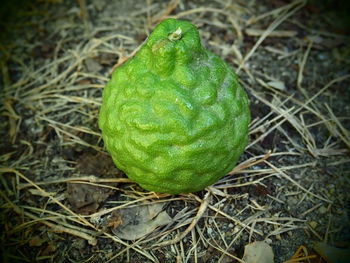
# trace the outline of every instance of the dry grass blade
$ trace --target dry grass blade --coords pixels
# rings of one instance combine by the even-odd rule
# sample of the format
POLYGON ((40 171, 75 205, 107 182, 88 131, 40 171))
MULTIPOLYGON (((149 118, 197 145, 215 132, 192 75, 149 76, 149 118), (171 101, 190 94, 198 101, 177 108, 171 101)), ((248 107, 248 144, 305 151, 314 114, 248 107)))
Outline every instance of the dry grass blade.
POLYGON ((293 1, 291 5, 287 9, 289 12, 284 13, 275 19, 260 37, 253 47, 252 48, 243 59, 236 72, 239 73, 242 68, 245 67, 245 63, 247 62, 257 49, 270 33, 274 31, 280 24, 299 10, 306 4, 306 0, 295 0, 297 1, 293 1))
POLYGON ((303 75, 304 68, 308 57, 313 44, 313 43, 311 40, 308 45, 300 65, 299 66, 299 70, 297 80, 297 88, 303 93, 305 97, 307 97, 306 92, 302 87, 303 75))
POLYGON ((269 151, 260 159, 256 160, 257 158, 258 157, 254 157, 248 160, 237 165, 232 171, 227 174, 231 175, 236 174, 238 172, 242 170, 253 166, 263 162, 268 159, 271 155, 271 151, 269 151))
POLYGON ((285 178, 290 181, 299 188, 307 193, 312 196, 326 202, 331 204, 333 202, 321 196, 315 194, 311 192, 302 186, 285 173, 280 169, 275 166, 269 162, 266 161, 265 163, 281 175, 285 178))
MULTIPOLYGON (((70 228, 57 224, 55 224, 44 219, 36 216, 28 212, 23 211, 22 209, 17 206, 7 198, 7 196, 1 191, 0 190, 0 195, 5 199, 8 204, 10 204, 14 211, 20 216, 25 216, 31 219, 35 220, 35 223, 41 223, 48 226, 53 231, 59 233, 65 233, 79 237, 84 239, 88 241, 90 245, 96 245, 97 241, 95 237, 82 231, 82 229, 77 230, 70 228)), ((95 236, 98 233, 96 232, 95 236)))
POLYGON ((272 10, 262 14, 256 17, 257 16, 254 16, 246 21, 246 24, 249 25, 256 23, 261 20, 266 18, 267 17, 272 16, 276 16, 280 14, 281 13, 285 12, 295 6, 299 2, 303 2, 301 1, 292 1, 292 2, 288 4, 272 10))
POLYGON ((181 241, 196 225, 203 215, 207 208, 209 204, 210 192, 207 192, 205 196, 202 200, 195 196, 195 197, 201 204, 198 209, 198 211, 196 215, 192 220, 191 224, 187 227, 185 231, 182 232, 182 233, 172 240, 162 242, 155 245, 153 246, 158 247, 169 246, 177 243, 181 241))
POLYGON ((151 24, 156 24, 161 21, 169 15, 181 2, 181 0, 171 0, 168 4, 166 8, 159 13, 153 16, 152 16, 151 20, 151 24))
POLYGON ((307 251, 306 247, 302 246, 300 246, 295 253, 291 258, 292 259, 282 262, 285 263, 290 263, 305 262, 306 259, 309 263, 310 261, 310 259, 317 258, 317 256, 315 255, 308 255, 308 251, 307 251), (305 256, 302 255, 304 254, 305 256))
POLYGON ((325 104, 326 107, 329 113, 330 113, 331 119, 337 126, 338 127, 340 132, 337 132, 337 134, 348 148, 349 151, 350 149, 350 135, 349 131, 345 129, 343 125, 341 124, 339 120, 334 114, 332 110, 329 106, 328 104, 325 104))
POLYGON ((88 226, 92 228, 96 228, 94 226, 83 217, 80 215, 75 213, 70 209, 48 193, 43 189, 37 185, 17 170, 10 168, 0 168, 0 173, 13 173, 22 179, 26 181, 41 192, 42 194, 50 199, 65 210, 66 211, 73 216, 79 219, 81 224, 88 226))
POLYGON ((3 116, 7 116, 9 119, 9 130, 8 132, 10 137, 12 141, 12 143, 14 143, 17 137, 18 132, 20 123, 21 123, 21 118, 15 111, 12 104, 13 104, 13 101, 10 99, 5 99, 4 104, 5 111, 3 114, 3 116))
POLYGON ((237 36, 237 42, 240 43, 243 41, 243 36, 241 28, 236 20, 233 15, 227 12, 220 9, 212 8, 208 7, 204 7, 202 8, 198 8, 190 10, 185 11, 177 14, 178 15, 172 16, 175 18, 181 18, 192 14, 199 13, 203 13, 207 12, 218 13, 225 15, 227 17, 233 28, 234 29, 237 36))
MULTIPOLYGON (((65 178, 54 180, 39 182, 34 182, 35 185, 45 185, 56 184, 74 182, 80 183, 78 182, 85 183, 87 182, 92 183, 130 183, 131 181, 130 179, 124 178, 99 178, 95 176, 76 176, 78 177, 73 177, 65 178)), ((22 183, 17 186, 18 190, 21 190, 25 188, 32 187, 33 187, 33 185, 29 183, 22 183)))
MULTIPOLYGON (((268 34, 269 37, 293 37, 297 35, 297 33, 298 32, 289 30, 290 31, 284 30, 275 30, 268 34)), ((265 30, 255 29, 246 29, 245 32, 248 36, 260 36, 264 34, 265 30)))

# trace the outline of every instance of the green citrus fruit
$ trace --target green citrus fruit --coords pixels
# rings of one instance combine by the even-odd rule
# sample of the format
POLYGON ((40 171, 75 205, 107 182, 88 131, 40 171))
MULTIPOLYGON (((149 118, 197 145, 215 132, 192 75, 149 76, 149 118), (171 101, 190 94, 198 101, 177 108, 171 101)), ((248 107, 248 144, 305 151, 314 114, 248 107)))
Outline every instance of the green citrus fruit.
POLYGON ((233 168, 247 143, 250 115, 247 97, 243 89, 239 86, 235 75, 226 63, 217 56, 202 47, 198 31, 195 26, 188 22, 171 19, 166 19, 157 26, 137 53, 114 71, 111 79, 103 90, 103 101, 99 117, 99 124, 105 145, 117 167, 126 173, 128 177, 149 191, 174 194, 198 191, 214 183, 233 168))

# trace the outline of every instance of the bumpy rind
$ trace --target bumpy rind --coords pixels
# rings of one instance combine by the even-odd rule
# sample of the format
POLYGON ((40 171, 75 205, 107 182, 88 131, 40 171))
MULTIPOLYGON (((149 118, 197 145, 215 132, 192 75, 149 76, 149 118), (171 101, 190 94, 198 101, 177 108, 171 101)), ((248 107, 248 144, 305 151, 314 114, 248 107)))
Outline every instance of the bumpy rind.
POLYGON ((168 18, 159 24, 136 55, 115 70, 111 79, 103 90, 103 101, 99 118, 99 126, 102 131, 103 140, 117 167, 125 172, 128 177, 149 191, 174 194, 199 191, 214 183, 233 168, 247 143, 248 126, 250 118, 247 96, 239 85, 233 72, 222 60, 202 47, 197 29, 190 23, 168 18), (181 27, 181 38, 171 41, 168 36, 181 27))

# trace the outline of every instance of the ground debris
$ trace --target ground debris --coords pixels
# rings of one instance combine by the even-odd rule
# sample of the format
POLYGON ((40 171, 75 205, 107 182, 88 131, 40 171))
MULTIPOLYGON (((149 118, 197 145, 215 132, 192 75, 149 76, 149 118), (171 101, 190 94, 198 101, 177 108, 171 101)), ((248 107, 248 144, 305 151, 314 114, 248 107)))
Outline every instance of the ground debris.
POLYGON ((166 211, 161 211, 166 203, 156 203, 154 204, 145 204, 138 206, 129 208, 125 208, 121 209, 108 220, 108 224, 111 228, 112 232, 117 236, 122 239, 129 240, 135 240, 143 237, 148 234, 152 232, 158 227, 170 224, 172 220, 166 211))
POLYGON ((274 254, 270 245, 263 241, 256 241, 254 242, 249 244, 245 246, 244 256, 243 257, 243 261, 246 263, 274 263, 274 254))
POLYGON ((113 192, 113 190, 109 188, 105 188, 97 185, 93 185, 82 183, 71 182, 67 184, 67 188, 66 195, 68 202, 72 205, 72 210, 78 213, 85 214, 91 214, 97 211, 100 206, 113 192))

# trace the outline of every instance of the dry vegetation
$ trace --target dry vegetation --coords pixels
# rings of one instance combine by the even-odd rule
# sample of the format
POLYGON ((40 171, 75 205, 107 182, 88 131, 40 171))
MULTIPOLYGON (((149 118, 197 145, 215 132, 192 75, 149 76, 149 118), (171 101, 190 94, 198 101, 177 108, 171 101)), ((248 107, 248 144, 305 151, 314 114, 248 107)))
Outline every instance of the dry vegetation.
POLYGON ((350 239, 349 225, 350 117, 349 81, 350 48, 345 29, 333 21, 337 14, 301 0, 293 1, 186 1, 182 0, 164 1, 51 1, 47 0, 28 3, 19 10, 15 20, 3 25, 7 28, 6 38, 1 42, 1 115, 0 186, 2 262, 241 262, 243 247, 256 240, 265 240, 273 249, 276 262, 283 262, 291 258, 299 246, 304 246, 290 262, 305 262, 314 257, 313 241, 321 241, 330 245, 350 239), (104 150, 97 123, 102 89, 114 67, 123 62, 138 48, 157 22, 169 16, 189 20, 199 27, 204 45, 227 61, 235 69, 250 97, 252 117, 250 128, 250 143, 236 168, 217 183, 201 192, 176 196, 162 195, 146 192, 130 181, 114 167, 104 150), (120 238, 116 232, 129 212, 134 211, 132 216, 147 217, 142 210, 127 210, 141 207, 157 204, 157 214, 164 210, 162 221, 146 234, 131 241, 120 238))

